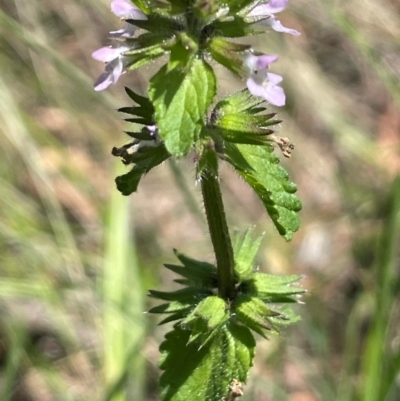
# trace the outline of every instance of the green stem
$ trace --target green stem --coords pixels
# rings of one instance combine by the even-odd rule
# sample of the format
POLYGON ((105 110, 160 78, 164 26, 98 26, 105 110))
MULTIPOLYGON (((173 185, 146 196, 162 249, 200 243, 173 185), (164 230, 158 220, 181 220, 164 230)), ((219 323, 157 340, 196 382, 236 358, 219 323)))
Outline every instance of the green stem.
POLYGON ((202 172, 201 177, 201 185, 206 215, 212 242, 216 258, 217 266, 218 288, 220 296, 225 299, 232 299, 234 296, 235 286, 234 257, 232 245, 225 214, 218 176, 218 163, 216 159, 212 167, 205 167, 202 172))

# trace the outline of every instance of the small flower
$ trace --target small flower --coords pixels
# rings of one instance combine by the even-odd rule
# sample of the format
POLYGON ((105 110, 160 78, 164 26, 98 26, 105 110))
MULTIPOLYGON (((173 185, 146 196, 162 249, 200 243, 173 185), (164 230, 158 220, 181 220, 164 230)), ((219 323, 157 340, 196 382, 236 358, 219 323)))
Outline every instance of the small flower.
POLYGON ((260 17, 267 18, 259 23, 269 26, 274 30, 278 32, 283 32, 291 34, 297 36, 301 34, 296 30, 284 27, 279 20, 276 19, 274 14, 278 13, 282 11, 286 8, 288 4, 288 0, 271 0, 266 4, 261 4, 255 7, 248 15, 248 17, 260 17))
MULTIPOLYGON (((128 19, 139 20, 146 20, 147 18, 145 14, 141 10, 135 6, 128 0, 113 0, 111 3, 111 11, 117 16, 124 20, 128 19)), ((117 38, 122 37, 132 37, 136 29, 134 25, 129 23, 125 23, 125 25, 122 29, 115 31, 110 31, 111 37, 117 38)))
POLYGON ((115 48, 111 47, 103 47, 99 49, 92 53, 92 57, 97 60, 101 61, 106 62, 105 71, 96 81, 94 85, 94 90, 99 91, 106 89, 110 84, 116 83, 121 75, 125 72, 124 70, 125 66, 126 68, 127 58, 122 54, 130 49, 124 46, 123 46, 115 48))
POLYGON ((256 56, 252 54, 248 54, 244 61, 244 66, 249 70, 250 74, 246 82, 248 89, 252 95, 262 97, 270 103, 276 106, 285 106, 285 94, 282 87, 277 85, 284 79, 279 75, 272 73, 268 73, 267 70, 271 63, 276 61, 278 57, 275 55, 264 55, 256 56))

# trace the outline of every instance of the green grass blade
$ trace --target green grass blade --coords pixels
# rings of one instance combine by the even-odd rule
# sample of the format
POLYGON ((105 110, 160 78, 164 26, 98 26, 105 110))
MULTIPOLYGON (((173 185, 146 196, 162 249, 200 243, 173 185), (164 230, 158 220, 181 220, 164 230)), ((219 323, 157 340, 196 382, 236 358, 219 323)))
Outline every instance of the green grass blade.
POLYGON ((112 194, 108 220, 103 285, 104 307, 104 357, 105 401, 125 401, 129 400, 126 390, 131 374, 135 370, 134 388, 135 400, 140 400, 143 385, 142 358, 139 351, 144 337, 145 325, 143 313, 143 292, 140 285, 140 280, 133 239, 132 210, 130 206, 130 198, 123 196, 115 189, 112 194))
POLYGON ((380 251, 377 267, 377 284, 375 310, 374 319, 371 330, 368 336, 365 356, 363 360, 364 365, 364 383, 361 400, 366 401, 384 401, 385 397, 383 384, 385 380, 385 368, 388 366, 389 358, 385 351, 387 343, 387 332, 390 321, 391 310, 396 299, 396 295, 392 287, 392 283, 395 277, 395 265, 397 246, 400 235, 400 178, 396 178, 391 193, 390 204, 383 229, 380 251))

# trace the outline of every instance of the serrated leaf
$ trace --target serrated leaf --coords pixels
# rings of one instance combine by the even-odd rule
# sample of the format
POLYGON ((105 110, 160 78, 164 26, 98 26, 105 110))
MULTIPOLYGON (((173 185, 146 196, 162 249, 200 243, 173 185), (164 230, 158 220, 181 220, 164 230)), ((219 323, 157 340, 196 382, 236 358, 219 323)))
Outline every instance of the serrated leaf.
POLYGON ((192 301, 197 303, 201 301, 206 296, 212 295, 212 292, 206 289, 197 287, 188 287, 176 291, 166 292, 151 290, 148 292, 151 297, 166 301, 177 301, 185 303, 187 301, 192 301))
POLYGON ((241 323, 265 337, 264 330, 275 331, 277 330, 270 319, 273 316, 276 320, 281 314, 268 308, 263 301, 258 298, 249 296, 245 294, 240 294, 235 301, 232 308, 237 318, 241 323))
POLYGON ((148 311, 149 313, 160 314, 165 314, 181 312, 186 312, 188 315, 193 308, 195 304, 194 300, 187 300, 186 302, 182 302, 174 301, 156 306, 152 308, 148 311))
POLYGON ((190 313, 191 309, 191 307, 189 308, 180 310, 171 314, 167 317, 158 323, 158 325, 162 325, 167 323, 183 319, 184 318, 190 313))
POLYGON ((131 137, 136 139, 139 140, 150 141, 153 139, 152 135, 148 132, 147 131, 135 132, 125 131, 125 133, 131 137))
POLYGON ((305 290, 292 284, 298 282, 302 277, 298 275, 287 275, 281 276, 262 273, 254 273, 250 279, 242 283, 243 291, 266 301, 275 303, 282 302, 282 296, 290 301, 293 295, 301 294, 305 292, 305 290))
POLYGON ((125 121, 138 123, 144 125, 150 125, 154 124, 153 117, 154 112, 154 108, 152 104, 149 99, 137 94, 129 88, 125 86, 125 91, 132 100, 140 106, 127 107, 123 107, 118 109, 119 112, 136 116, 137 118, 132 119, 132 118, 125 119, 125 121))
POLYGON ((198 261, 174 250, 175 254, 180 261, 184 266, 165 264, 168 269, 180 275, 188 280, 189 284, 193 284, 193 286, 197 286, 210 288, 216 288, 217 282, 217 271, 215 266, 211 264, 206 262, 198 261))
POLYGON ((162 401, 219 401, 228 394, 230 385, 234 379, 242 382, 246 381, 248 371, 251 367, 254 354, 255 341, 250 331, 245 327, 229 322, 221 328, 215 336, 204 346, 200 348, 196 342, 188 343, 191 332, 183 329, 180 325, 175 325, 173 331, 167 334, 165 340, 160 347, 161 355, 160 368, 164 371, 159 382, 163 388, 162 401))
POLYGON ((230 43, 224 39, 219 37, 214 37, 211 41, 208 47, 208 50, 213 59, 228 69, 233 73, 238 76, 240 76, 243 70, 242 69, 243 61, 241 57, 237 55, 234 51, 230 50, 230 43))
POLYGON ((243 238, 236 237, 234 248, 235 260, 235 270, 241 280, 246 279, 253 271, 253 265, 254 259, 261 243, 263 236, 253 239, 253 229, 248 229, 243 237, 243 238))
POLYGON ((165 55, 165 53, 164 49, 157 47, 155 47, 150 50, 146 52, 140 54, 136 54, 130 61, 128 65, 126 66, 127 70, 128 70, 132 71, 145 65, 164 55, 165 55))
POLYGON ((165 149, 164 145, 160 144, 159 146, 154 146, 144 147, 134 155, 132 155, 132 161, 136 163, 136 164, 129 173, 116 178, 117 189, 124 195, 127 196, 136 191, 139 183, 142 176, 156 166, 160 164, 171 156, 165 149))
MULTIPOLYGON (((148 98, 147 98, 136 93, 128 87, 124 87, 127 94, 133 101, 139 105, 144 109, 149 111, 150 112, 154 112, 154 107, 148 98)), ((123 109, 118 109, 121 110, 123 109)))
POLYGON ((293 184, 288 182, 288 174, 284 168, 279 165, 279 159, 273 152, 273 148, 267 145, 263 146, 241 145, 227 144, 225 148, 225 153, 226 159, 252 188, 260 198, 279 232, 286 240, 290 240, 294 232, 298 230, 300 223, 297 212, 301 210, 301 203, 297 196, 293 195, 293 184), (243 169, 243 158, 252 169, 243 169), (240 153, 241 159, 237 159, 237 153, 240 153))
POLYGON ((226 302, 222 298, 212 295, 203 299, 182 322, 183 327, 187 327, 191 329, 191 335, 189 341, 190 343, 199 339, 200 345, 202 346, 213 337, 216 332, 216 329, 227 321, 229 317, 229 315, 226 302))
MULTIPOLYGON (((182 30, 182 25, 175 19, 152 12, 147 15, 147 19, 138 20, 128 19, 126 20, 139 28, 151 32, 154 37, 160 37, 160 45, 163 39, 167 39, 171 37, 178 31, 182 30)), ((134 39, 132 41, 134 44, 137 40, 141 40, 141 37, 149 33, 145 33, 134 39)), ((143 39, 142 42, 146 42, 143 39)))
POLYGON ((176 156, 183 156, 190 150, 195 140, 197 139, 202 127, 205 123, 205 117, 208 109, 216 93, 216 85, 214 72, 210 66, 204 61, 199 59, 194 59, 188 71, 182 71, 175 69, 169 72, 167 66, 162 67, 156 75, 150 80, 149 96, 153 103, 156 110, 155 117, 158 127, 159 136, 164 140, 166 147, 170 153, 176 156))
POLYGON ((250 25, 240 16, 236 15, 234 19, 216 20, 212 25, 212 26, 216 33, 217 31, 219 36, 233 38, 237 38, 256 34, 261 32, 250 27, 250 25))
POLYGON ((295 323, 299 322, 301 320, 300 316, 297 315, 290 306, 286 305, 281 305, 283 306, 279 306, 279 312, 281 315, 275 318, 276 317, 271 317, 270 320, 272 323, 278 326, 288 326, 295 323), (283 315, 284 319, 281 319, 283 315))
MULTIPOLYGON (((263 98, 254 96, 247 90, 249 89, 245 89, 229 96, 218 102, 214 110, 217 115, 234 114, 248 113, 256 107, 262 104, 265 104, 266 102, 263 98)), ((265 107, 259 107, 257 112, 262 111, 266 109, 265 107)), ((275 113, 273 113, 268 116, 271 118, 275 116, 275 113)))

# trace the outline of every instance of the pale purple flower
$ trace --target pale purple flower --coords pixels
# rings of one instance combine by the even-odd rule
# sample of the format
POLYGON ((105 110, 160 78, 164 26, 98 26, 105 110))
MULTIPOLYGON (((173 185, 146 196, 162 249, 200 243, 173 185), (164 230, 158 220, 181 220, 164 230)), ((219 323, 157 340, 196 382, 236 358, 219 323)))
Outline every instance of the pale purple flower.
POLYGON ((288 0, 271 0, 266 4, 261 4, 255 7, 248 15, 248 17, 258 17, 267 18, 259 22, 265 25, 269 26, 274 30, 278 32, 283 32, 291 34, 297 36, 301 34, 296 30, 284 27, 279 20, 276 19, 274 14, 276 14, 282 11, 286 8, 288 4, 288 0))
POLYGON ((104 62, 106 61, 105 72, 99 76, 94 85, 94 90, 99 91, 106 89, 110 85, 117 82, 120 76, 125 72, 124 70, 126 66, 127 58, 122 54, 130 49, 127 47, 122 46, 117 48, 109 47, 103 47, 99 49, 92 53, 92 57, 97 60, 104 62))
POLYGON ((284 79, 279 75, 272 73, 268 73, 267 70, 270 64, 276 61, 278 57, 275 55, 264 55, 256 56, 252 54, 248 54, 244 61, 244 66, 246 67, 250 74, 246 82, 248 89, 252 95, 262 97, 270 103, 276 106, 285 106, 285 94, 282 87, 277 85, 284 79))
MULTIPOLYGON (((146 20, 147 18, 145 14, 141 10, 135 6, 128 0, 113 0, 111 3, 111 11, 117 16, 124 20, 128 19, 139 20, 146 20)), ((136 29, 134 25, 126 22, 123 28, 116 31, 111 31, 110 33, 111 37, 116 37, 114 38, 123 37, 132 37, 136 29)))

